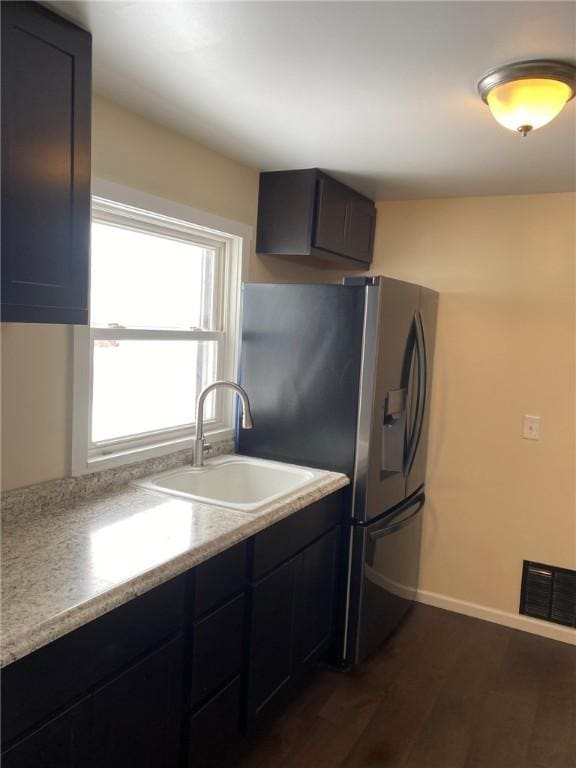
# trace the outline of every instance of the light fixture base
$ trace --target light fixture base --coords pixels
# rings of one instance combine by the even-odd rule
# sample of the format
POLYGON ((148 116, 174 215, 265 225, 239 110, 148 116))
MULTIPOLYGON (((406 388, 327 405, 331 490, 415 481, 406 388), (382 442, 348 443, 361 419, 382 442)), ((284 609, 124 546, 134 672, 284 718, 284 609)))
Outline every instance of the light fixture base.
POLYGON ((571 90, 570 100, 576 93, 576 66, 564 62, 552 60, 529 60, 501 66, 487 73, 478 83, 478 91, 483 101, 487 103, 488 94, 495 88, 508 82, 532 78, 557 80, 566 84, 571 90))
POLYGON ((524 137, 526 137, 529 132, 533 130, 533 126, 529 125, 522 125, 517 128, 517 131, 524 137))

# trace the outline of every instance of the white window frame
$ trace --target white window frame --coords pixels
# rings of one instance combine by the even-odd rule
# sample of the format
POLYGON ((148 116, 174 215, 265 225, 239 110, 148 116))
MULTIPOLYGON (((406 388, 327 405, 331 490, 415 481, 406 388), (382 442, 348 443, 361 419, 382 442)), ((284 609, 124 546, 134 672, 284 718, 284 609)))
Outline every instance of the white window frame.
MULTIPOLYGON (((75 325, 73 335, 73 383, 71 473, 76 476, 164 455, 192 447, 195 439, 195 424, 102 442, 97 445, 90 445, 92 409, 92 347, 94 339, 155 339, 220 340, 218 367, 221 378, 236 380, 238 368, 241 281, 245 279, 249 255, 253 239, 253 230, 249 226, 108 181, 92 179, 92 207, 96 220, 125 225, 136 221, 140 230, 162 234, 177 232, 182 239, 217 249, 216 266, 224 289, 214 310, 219 320, 219 331, 199 330, 166 331, 154 329, 97 328, 75 325)), ((205 422, 205 432, 214 439, 224 440, 233 438, 235 398, 230 392, 220 390, 216 399, 216 419, 205 422)))

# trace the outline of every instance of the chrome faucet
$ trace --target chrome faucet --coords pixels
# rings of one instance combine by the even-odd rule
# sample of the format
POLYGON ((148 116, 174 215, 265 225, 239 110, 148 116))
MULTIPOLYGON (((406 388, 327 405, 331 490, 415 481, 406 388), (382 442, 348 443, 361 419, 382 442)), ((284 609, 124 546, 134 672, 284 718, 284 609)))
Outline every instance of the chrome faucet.
POLYGON ((200 394, 197 401, 196 412, 196 434, 193 467, 203 467, 204 454, 209 452, 210 448, 204 435, 203 415, 205 398, 214 390, 220 387, 227 387, 233 389, 238 395, 242 402, 242 420, 241 424, 243 429, 251 429, 253 425, 251 411, 248 396, 244 389, 235 382, 222 380, 213 383, 205 387, 200 394))

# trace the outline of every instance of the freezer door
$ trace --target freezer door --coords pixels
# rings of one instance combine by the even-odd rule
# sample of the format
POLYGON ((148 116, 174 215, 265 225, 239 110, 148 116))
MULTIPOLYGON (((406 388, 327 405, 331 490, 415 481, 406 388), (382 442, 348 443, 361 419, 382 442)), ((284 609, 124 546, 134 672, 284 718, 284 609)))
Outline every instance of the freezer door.
POLYGON ((405 466, 409 412, 409 387, 415 343, 414 318, 418 316, 420 292, 419 286, 387 278, 379 278, 366 287, 366 303, 360 402, 359 408, 353 518, 361 522, 377 517, 404 500, 406 496, 406 475, 405 466))
POLYGON ((422 523, 422 510, 425 500, 424 492, 420 491, 383 519, 366 526, 355 526, 352 533, 354 570, 359 577, 352 597, 346 656, 349 662, 360 662, 377 649, 400 622, 416 596, 419 572, 419 557, 422 523))
POLYGON ((335 285, 318 285, 246 284, 243 289, 242 343, 240 380, 250 399, 254 427, 249 430, 238 430, 239 453, 329 469, 352 475, 354 466, 364 307, 364 291, 362 287, 335 285))
POLYGON ((438 301, 438 293, 425 288, 420 288, 420 304, 415 326, 415 340, 408 395, 409 400, 407 434, 407 447, 405 460, 406 482, 406 495, 408 496, 425 483, 430 405, 431 400, 432 380, 438 301))

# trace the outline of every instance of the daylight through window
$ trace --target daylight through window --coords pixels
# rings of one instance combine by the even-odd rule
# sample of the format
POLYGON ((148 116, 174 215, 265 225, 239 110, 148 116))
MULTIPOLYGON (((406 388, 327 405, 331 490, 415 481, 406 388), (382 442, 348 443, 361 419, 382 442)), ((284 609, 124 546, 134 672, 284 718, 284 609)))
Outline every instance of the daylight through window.
MULTIPOLYGON (((217 379, 234 377, 234 319, 237 303, 237 290, 234 286, 230 237, 175 220, 100 200, 95 203, 93 212, 91 266, 89 425, 88 430, 89 457, 109 454, 167 440, 178 440, 194 434, 196 400, 203 387, 217 379)), ((205 412, 208 429, 231 427, 231 407, 220 392, 215 392, 207 399, 205 412)))

